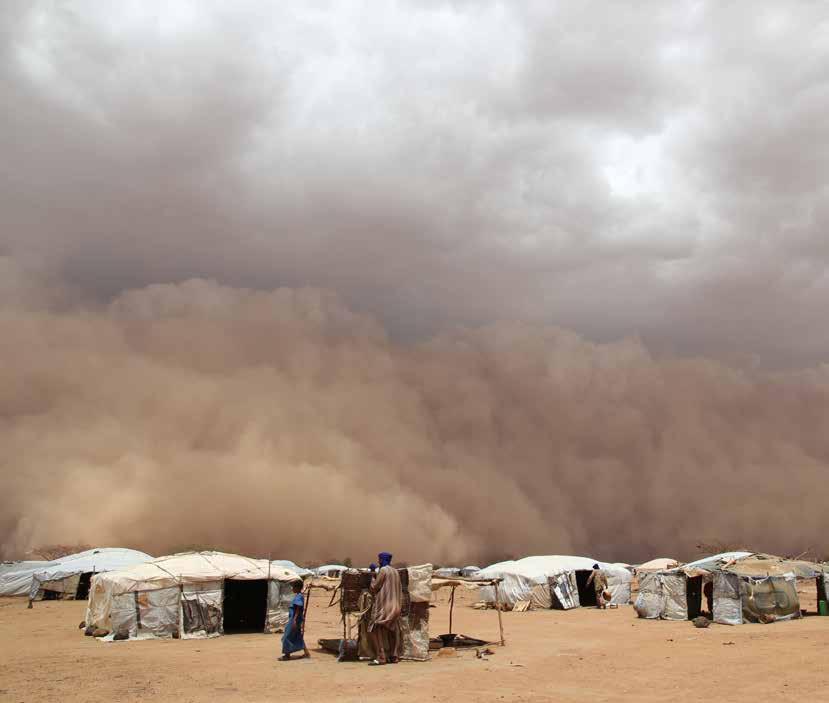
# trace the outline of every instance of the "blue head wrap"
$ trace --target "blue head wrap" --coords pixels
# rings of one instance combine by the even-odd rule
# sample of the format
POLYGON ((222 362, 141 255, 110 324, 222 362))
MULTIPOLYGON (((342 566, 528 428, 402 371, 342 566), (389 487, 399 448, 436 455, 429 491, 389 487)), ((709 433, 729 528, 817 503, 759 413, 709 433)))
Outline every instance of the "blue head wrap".
POLYGON ((386 552, 382 552, 378 554, 378 559, 381 567, 391 564, 392 558, 392 554, 386 552))

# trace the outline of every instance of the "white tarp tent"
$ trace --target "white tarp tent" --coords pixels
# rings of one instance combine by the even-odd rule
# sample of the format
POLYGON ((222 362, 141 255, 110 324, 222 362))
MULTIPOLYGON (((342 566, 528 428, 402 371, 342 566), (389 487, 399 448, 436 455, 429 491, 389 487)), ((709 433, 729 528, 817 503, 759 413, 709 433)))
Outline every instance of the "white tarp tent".
MULTIPOLYGON (((531 608, 550 609, 553 605, 551 579, 555 582, 559 580, 566 592, 562 606, 566 608, 578 606, 578 584, 597 562, 608 578, 608 589, 611 593, 611 604, 625 604, 629 602, 632 575, 628 569, 614 564, 598 561, 592 558, 575 556, 550 555, 528 557, 515 561, 500 562, 480 570, 473 577, 483 579, 502 579, 499 589, 499 599, 511 607, 518 601, 529 601, 531 608)), ((495 587, 488 586, 481 589, 483 601, 495 603, 495 587)))
POLYGON ((298 573, 275 562, 219 552, 194 552, 162 557, 127 570, 110 572, 93 577, 86 617, 87 632, 91 634, 96 630, 110 632, 108 639, 189 638, 218 636, 224 632, 229 608, 245 610, 249 625, 254 624, 262 632, 275 632, 282 629, 287 621, 288 607, 293 597, 291 582, 301 578, 298 573), (241 588, 245 583, 252 588, 246 591, 241 588))
POLYGON ((349 567, 343 565, 331 564, 326 564, 313 569, 313 574, 320 577, 336 578, 340 578, 343 572, 347 571, 349 567))
POLYGON ((35 561, 26 561, 4 562, 0 565, 0 596, 28 596, 31 588, 32 576, 35 572, 46 568, 58 562, 37 560, 35 561))
MULTIPOLYGON (((139 551, 121 548, 99 548, 67 556, 53 562, 48 566, 33 572, 29 591, 30 600, 39 600, 50 596, 62 599, 74 599, 78 594, 82 579, 96 573, 127 568, 152 560, 152 556, 139 551)), ((80 596, 85 597, 86 587, 80 596)))

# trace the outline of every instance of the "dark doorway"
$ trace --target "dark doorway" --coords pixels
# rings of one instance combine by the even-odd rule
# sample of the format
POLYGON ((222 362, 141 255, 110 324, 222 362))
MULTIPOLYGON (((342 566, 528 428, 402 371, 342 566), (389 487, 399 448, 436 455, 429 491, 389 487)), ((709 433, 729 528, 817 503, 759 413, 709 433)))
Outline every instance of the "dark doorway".
POLYGON ((60 592, 51 590, 44 589, 42 592, 42 600, 46 601, 49 600, 59 600, 64 595, 60 592))
POLYGON ((575 572, 580 605, 583 607, 597 606, 596 594, 592 581, 588 586, 587 582, 593 570, 576 570, 575 572))
POLYGON ((88 572, 81 574, 76 591, 75 596, 76 600, 84 600, 88 599, 92 572, 88 572))
POLYGON ((264 633, 265 626, 266 606, 268 591, 268 583, 266 579, 256 580, 224 580, 223 623, 224 634, 243 633, 264 633))
POLYGON ((686 595, 688 618, 690 620, 700 616, 702 611, 702 593, 703 585, 701 576, 696 577, 688 577, 686 580, 686 595))

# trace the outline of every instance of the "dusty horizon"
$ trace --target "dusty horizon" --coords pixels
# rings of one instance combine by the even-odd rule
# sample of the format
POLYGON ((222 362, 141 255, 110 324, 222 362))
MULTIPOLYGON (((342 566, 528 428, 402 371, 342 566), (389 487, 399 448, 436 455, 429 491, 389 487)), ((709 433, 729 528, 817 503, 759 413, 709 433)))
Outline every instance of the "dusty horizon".
POLYGON ((45 543, 134 544, 154 553, 197 543, 253 554, 283 551, 292 559, 370 558, 384 548, 406 561, 473 561, 533 553, 580 553, 622 561, 691 554, 699 541, 739 543, 782 554, 826 550, 829 453, 829 238, 829 30, 822 4, 753 0, 656 3, 406 1, 291 2, 12 0, 0 4, 0 296, 0 557, 45 543))

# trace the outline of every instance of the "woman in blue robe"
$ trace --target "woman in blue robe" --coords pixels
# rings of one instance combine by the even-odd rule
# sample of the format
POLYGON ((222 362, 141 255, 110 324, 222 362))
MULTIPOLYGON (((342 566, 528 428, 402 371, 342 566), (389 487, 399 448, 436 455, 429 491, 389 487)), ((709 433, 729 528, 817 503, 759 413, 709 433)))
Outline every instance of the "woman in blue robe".
POLYGON ((304 641, 303 633, 304 615, 304 598, 301 592, 303 587, 302 580, 292 582, 294 597, 289 608, 289 615, 282 639, 282 655, 281 660, 288 661, 292 652, 304 651, 303 658, 308 658, 310 655, 304 641))

